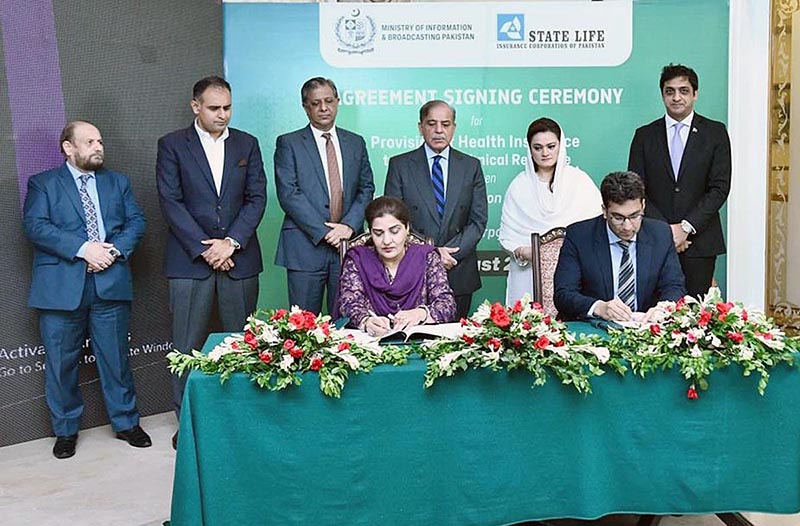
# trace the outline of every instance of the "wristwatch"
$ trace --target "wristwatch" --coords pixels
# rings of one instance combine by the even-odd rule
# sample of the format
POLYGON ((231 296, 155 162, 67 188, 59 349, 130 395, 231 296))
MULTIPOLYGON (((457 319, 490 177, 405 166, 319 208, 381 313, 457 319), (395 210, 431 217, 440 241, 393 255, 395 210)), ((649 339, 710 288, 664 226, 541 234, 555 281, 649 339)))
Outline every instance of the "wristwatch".
POLYGON ((230 243, 236 251, 241 249, 241 247, 240 243, 233 238, 231 237, 226 237, 225 239, 230 242, 230 243))
POLYGON ((122 255, 120 251, 115 247, 111 247, 108 251, 111 256, 115 259, 118 259, 122 255))
POLYGON ((685 233, 690 235, 695 233, 695 232, 692 226, 686 219, 682 220, 680 224, 681 228, 685 233))

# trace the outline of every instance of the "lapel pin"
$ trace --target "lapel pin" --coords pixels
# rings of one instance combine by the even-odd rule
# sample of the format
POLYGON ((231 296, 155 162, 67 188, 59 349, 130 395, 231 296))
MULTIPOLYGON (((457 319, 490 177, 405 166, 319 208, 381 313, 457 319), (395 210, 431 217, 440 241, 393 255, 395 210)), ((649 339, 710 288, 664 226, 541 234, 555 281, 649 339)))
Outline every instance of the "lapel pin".
POLYGON ((692 130, 693 133, 697 133, 698 132, 697 128, 693 127, 692 130))

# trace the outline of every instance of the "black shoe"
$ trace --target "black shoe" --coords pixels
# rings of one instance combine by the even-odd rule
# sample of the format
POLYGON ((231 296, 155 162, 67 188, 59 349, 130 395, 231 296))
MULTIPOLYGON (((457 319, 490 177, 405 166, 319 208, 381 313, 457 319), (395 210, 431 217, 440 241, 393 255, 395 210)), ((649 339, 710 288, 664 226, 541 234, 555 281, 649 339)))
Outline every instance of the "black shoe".
POLYGON ((152 444, 150 437, 141 427, 137 425, 127 430, 120 431, 116 433, 116 438, 127 441, 132 446, 142 448, 150 447, 152 444))
POLYGON ((171 440, 173 449, 176 450, 177 450, 178 437, 178 432, 177 430, 173 436, 172 436, 171 440))
POLYGON ((76 444, 78 436, 79 435, 75 434, 74 435, 64 436, 57 436, 53 449, 53 454, 56 459, 64 459, 72 457, 75 453, 76 444))

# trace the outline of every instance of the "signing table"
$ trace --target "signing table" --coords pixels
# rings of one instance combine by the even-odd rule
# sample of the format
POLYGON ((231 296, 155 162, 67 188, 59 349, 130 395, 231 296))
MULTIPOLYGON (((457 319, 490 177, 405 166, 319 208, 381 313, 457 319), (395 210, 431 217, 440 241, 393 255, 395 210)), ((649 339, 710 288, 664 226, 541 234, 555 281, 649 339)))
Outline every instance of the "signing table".
MULTIPOLYGON (((472 371, 438 381, 430 390, 422 387, 426 363, 413 358, 403 367, 382 366, 348 380, 341 399, 330 399, 320 392, 316 375, 307 374, 301 386, 274 393, 261 390, 240 373, 221 386, 218 377, 191 372, 184 397, 172 501, 172 526, 267 525, 324 525, 486 526, 557 517, 593 518, 611 513, 687 514, 738 511, 797 513, 800 506, 800 373, 782 365, 774 370, 764 397, 756 392, 757 378, 744 378, 736 366, 710 376, 710 389, 697 400, 686 399, 686 381, 675 371, 655 373, 644 379, 610 373, 592 380, 593 393, 583 396, 551 376, 545 386, 532 388, 532 376, 523 372, 472 371)), ((203 352, 208 352, 224 335, 210 335, 203 352)))

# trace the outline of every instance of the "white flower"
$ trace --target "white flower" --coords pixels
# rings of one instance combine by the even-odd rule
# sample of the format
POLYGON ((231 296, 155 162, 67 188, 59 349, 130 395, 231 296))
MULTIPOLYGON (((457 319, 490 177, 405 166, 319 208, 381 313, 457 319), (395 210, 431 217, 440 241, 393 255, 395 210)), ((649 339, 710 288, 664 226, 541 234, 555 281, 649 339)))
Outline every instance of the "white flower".
POLYGON ((745 347, 740 350, 739 354, 740 358, 750 361, 753 357, 753 350, 747 347, 745 347))
POLYGON ((266 343, 268 345, 277 345, 282 341, 278 332, 273 326, 266 325, 258 336, 257 339, 262 342, 266 343))
POLYGON ((452 361, 465 353, 467 351, 461 350, 448 353, 442 356, 437 359, 437 363, 441 369, 446 370, 450 368, 452 361))
POLYGON ((490 303, 486 302, 481 304, 471 318, 473 319, 481 324, 490 317, 491 309, 490 303))
POLYGON ((689 354, 693 357, 698 358, 702 356, 702 352, 697 345, 694 345, 691 349, 689 354))
POLYGON ((283 357, 280 363, 279 364, 280 369, 284 370, 285 371, 289 371, 291 366, 293 365, 295 360, 294 359, 291 355, 287 353, 283 357))
POLYGON ((711 343, 711 345, 714 347, 720 347, 722 343, 720 339, 715 335, 714 336, 712 332, 711 343))
POLYGON ((317 343, 323 343, 327 337, 324 332, 320 326, 318 326, 311 331, 310 330, 310 334, 315 337, 317 343))
POLYGON ((600 362, 600 363, 605 364, 609 360, 610 356, 610 350, 606 347, 589 347, 588 350, 591 354, 595 355, 600 362))
MULTIPOLYGON (((546 348, 551 350, 555 353, 560 357, 564 359, 568 359, 570 357, 569 352, 565 346, 557 347, 551 345, 546 348)), ((594 355, 594 352, 590 350, 590 353, 591 351, 594 355)))
POLYGON ((352 370, 356 370, 360 368, 360 363, 358 359, 354 355, 347 351, 340 352, 338 355, 341 359, 345 361, 352 370))

